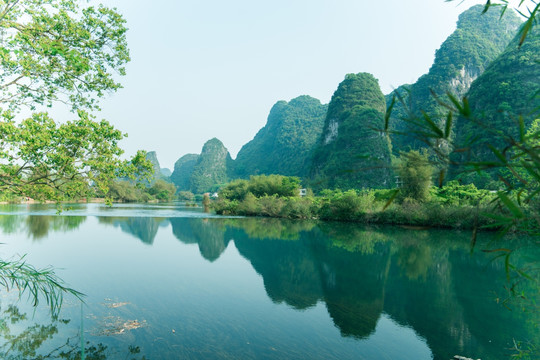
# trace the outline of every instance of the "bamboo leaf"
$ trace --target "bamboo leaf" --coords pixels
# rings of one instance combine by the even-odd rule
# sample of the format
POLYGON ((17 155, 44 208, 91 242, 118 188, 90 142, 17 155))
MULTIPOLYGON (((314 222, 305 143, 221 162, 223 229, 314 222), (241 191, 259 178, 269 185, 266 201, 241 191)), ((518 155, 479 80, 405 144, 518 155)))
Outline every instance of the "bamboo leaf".
POLYGON ((439 128, 426 112, 422 111, 422 112, 424 119, 427 123, 433 132, 439 137, 444 137, 444 135, 441 129, 439 129, 439 128))
POLYGON ((384 130, 387 131, 389 127, 389 122, 393 108, 396 102, 396 96, 395 94, 392 96, 392 100, 390 104, 387 109, 385 116, 385 121, 384 130))
POLYGON ((499 198, 510 212, 516 217, 519 218, 524 218, 524 214, 517 204, 516 204, 503 192, 499 191, 497 194, 499 198))
POLYGON ((392 194, 389 200, 388 200, 383 208, 383 211, 387 209, 393 202, 397 196, 400 191, 399 189, 396 189, 392 194))
POLYGON ((448 139, 450 135, 453 123, 453 116, 452 112, 449 112, 446 120, 444 138, 447 139, 448 139))
POLYGON ((490 144, 487 145, 487 146, 502 163, 505 164, 508 162, 505 156, 496 148, 490 144))

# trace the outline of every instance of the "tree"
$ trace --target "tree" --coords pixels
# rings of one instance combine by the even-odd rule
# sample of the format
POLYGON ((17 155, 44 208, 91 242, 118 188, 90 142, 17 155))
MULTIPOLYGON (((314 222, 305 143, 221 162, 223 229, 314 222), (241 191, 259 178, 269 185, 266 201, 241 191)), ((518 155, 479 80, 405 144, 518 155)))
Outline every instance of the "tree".
POLYGON ((124 65, 130 60, 125 34, 126 33, 125 20, 114 10, 102 6, 81 8, 78 0, 0 0, 0 30, 2 34, 0 57, 0 105, 3 111, 9 110, 19 110, 21 106, 27 106, 33 109, 38 105, 51 106, 56 100, 70 104, 73 109, 97 109, 97 98, 102 97, 105 93, 119 89, 121 85, 115 79, 115 74, 125 75, 124 65))
MULTIPOLYGON (((133 174, 136 170, 147 171, 148 165, 144 160, 144 153, 140 152, 129 162, 120 160, 122 151, 117 144, 125 136, 105 120, 97 122, 89 111, 98 110, 98 99, 122 87, 115 77, 126 74, 124 66, 130 59, 127 46, 125 20, 114 10, 102 6, 82 7, 78 0, 1 0, 0 8, 0 190, 17 195, 59 200, 75 196, 87 196, 96 190, 106 193, 112 178, 133 174), (54 104, 66 104, 74 114, 75 119, 61 124, 56 122, 46 112, 35 112, 39 108, 50 107, 54 104), (18 121, 22 110, 33 113, 28 119, 18 121)), ((0 284, 6 287, 15 287, 22 291, 28 291, 36 304, 40 295, 44 296, 54 312, 64 292, 80 294, 64 286, 51 269, 35 269, 18 260, 0 262, 0 284)))
POLYGON ((94 187, 106 193, 110 179, 135 172, 138 166, 146 167, 143 153, 137 154, 131 162, 121 161, 120 156, 123 152, 117 144, 125 136, 104 119, 98 123, 88 111, 99 109, 97 99, 122 87, 115 79, 116 74, 125 75, 124 65, 130 60, 127 46, 125 20, 114 10, 102 6, 82 8, 77 0, 0 0, 0 30, 2 34, 0 54, 0 122, 0 189, 17 195, 59 200, 77 195, 88 196, 94 187), (76 119, 59 125, 45 112, 34 113, 22 122, 15 121, 23 109, 33 111, 39 106, 51 106, 56 103, 67 104, 76 114, 76 119))
POLYGON ((432 183, 432 178, 434 169, 427 155, 416 150, 412 150, 406 153, 402 152, 400 158, 400 163, 398 167, 398 172, 402 182, 401 189, 401 196, 404 198, 411 198, 419 202, 424 202, 429 200, 429 194, 432 183))

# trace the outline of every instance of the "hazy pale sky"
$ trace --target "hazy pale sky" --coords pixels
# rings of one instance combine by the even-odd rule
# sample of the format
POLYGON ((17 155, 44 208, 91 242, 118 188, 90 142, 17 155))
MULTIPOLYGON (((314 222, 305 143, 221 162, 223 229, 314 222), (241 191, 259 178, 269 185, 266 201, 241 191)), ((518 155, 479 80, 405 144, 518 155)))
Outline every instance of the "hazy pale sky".
POLYGON ((446 2, 442 0, 291 0, 256 1, 250 0, 203 0, 195 1, 173 0, 101 0, 103 4, 115 8, 125 16, 129 28, 128 39, 132 60, 127 67, 127 75, 121 79, 124 88, 101 102, 103 112, 97 118, 105 118, 130 136, 120 143, 129 155, 138 149, 155 150, 162 167, 173 169, 174 162, 186 153, 199 153, 204 143, 215 136, 221 140, 234 158, 242 145, 251 140, 266 121, 269 111, 275 102, 306 94, 328 103, 334 91, 347 73, 370 72, 377 78, 385 95, 399 85, 413 82, 428 70, 433 61, 435 52, 454 29, 459 14, 471 6, 485 1, 446 2))

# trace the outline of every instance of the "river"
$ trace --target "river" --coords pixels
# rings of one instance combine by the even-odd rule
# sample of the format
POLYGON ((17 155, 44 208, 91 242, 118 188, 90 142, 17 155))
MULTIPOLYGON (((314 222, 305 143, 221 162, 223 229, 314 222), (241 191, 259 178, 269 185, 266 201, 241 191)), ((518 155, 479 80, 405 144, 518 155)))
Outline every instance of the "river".
POLYGON ((472 252, 469 232, 389 227, 369 227, 352 224, 253 218, 231 218, 212 216, 181 204, 115 205, 111 207, 101 204, 68 205, 59 216, 54 205, 4 205, 0 207, 0 256, 4 260, 26 255, 26 261, 37 267, 53 266, 66 283, 85 294, 84 304, 72 297, 66 297, 58 322, 50 319, 47 305, 42 302, 34 309, 25 298, 17 302, 15 293, 2 289, 0 303, 0 359, 34 359, 44 356, 66 359, 80 358, 82 332, 86 359, 436 359, 447 360, 457 355, 483 359, 507 359, 513 352, 514 342, 540 344, 539 315, 531 304, 540 300, 537 288, 532 281, 524 281, 519 289, 526 298, 509 297, 506 267, 503 259, 492 260, 501 252, 484 251, 500 248, 516 250, 510 264, 526 271, 540 259, 538 248, 519 236, 499 241, 495 233, 481 233, 472 252))

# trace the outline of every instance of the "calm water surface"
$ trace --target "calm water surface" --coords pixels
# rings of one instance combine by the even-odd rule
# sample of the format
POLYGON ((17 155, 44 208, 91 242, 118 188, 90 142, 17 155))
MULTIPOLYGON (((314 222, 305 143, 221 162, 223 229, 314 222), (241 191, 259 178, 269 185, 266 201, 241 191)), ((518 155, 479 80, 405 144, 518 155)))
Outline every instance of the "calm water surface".
MULTIPOLYGON (((61 277, 72 287, 86 294, 84 306, 71 297, 66 300, 59 321, 51 321, 45 304, 35 310, 24 301, 13 303, 15 295, 2 289, 0 303, 0 359, 35 359, 47 355, 51 358, 80 359, 81 327, 86 359, 449 359, 457 354, 482 359, 507 359, 514 340, 539 343, 539 312, 523 312, 512 302, 512 312, 502 306, 507 295, 503 261, 490 261, 495 255, 480 250, 501 247, 520 248, 514 259, 515 265, 524 266, 539 259, 538 248, 524 248, 522 238, 492 244, 493 234, 483 234, 471 256, 468 232, 368 227, 354 225, 251 218, 226 218, 206 215, 199 210, 175 205, 114 205, 82 204, 57 215, 54 206, 0 206, 0 258, 7 259, 26 254, 27 262, 39 267, 54 266, 61 277)), ((531 287, 524 289, 529 299, 539 302, 538 290, 531 287)))

